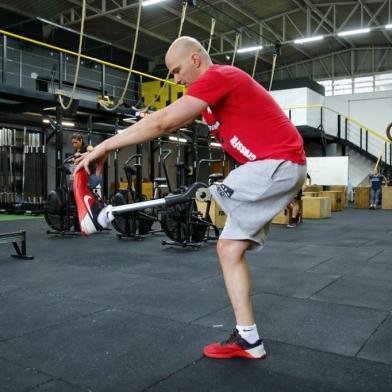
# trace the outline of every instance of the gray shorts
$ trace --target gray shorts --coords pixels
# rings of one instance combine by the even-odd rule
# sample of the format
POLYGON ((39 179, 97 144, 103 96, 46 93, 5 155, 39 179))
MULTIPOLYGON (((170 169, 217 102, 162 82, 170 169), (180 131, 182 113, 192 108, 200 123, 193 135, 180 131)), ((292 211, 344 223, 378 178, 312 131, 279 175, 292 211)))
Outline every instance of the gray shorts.
POLYGON ((211 193, 227 216, 227 220, 219 239, 244 240, 250 240, 255 243, 250 249, 261 250, 268 233, 272 219, 290 203, 305 182, 307 169, 305 165, 299 165, 290 161, 280 160, 264 160, 245 163, 231 172, 223 183, 210 186, 211 193))

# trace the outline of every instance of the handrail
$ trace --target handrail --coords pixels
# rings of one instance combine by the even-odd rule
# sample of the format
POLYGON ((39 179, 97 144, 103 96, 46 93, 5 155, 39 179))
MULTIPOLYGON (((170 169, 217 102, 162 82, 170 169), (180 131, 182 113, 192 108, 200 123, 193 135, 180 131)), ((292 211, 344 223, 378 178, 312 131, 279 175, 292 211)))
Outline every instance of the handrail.
POLYGON ((300 106, 286 107, 282 109, 285 110, 306 109, 308 109, 323 108, 341 116, 356 125, 372 134, 386 143, 391 143, 391 141, 377 132, 371 129, 365 125, 346 115, 326 106, 318 104, 314 105, 300 106))
MULTIPOLYGON (((71 55, 78 56, 78 53, 70 50, 58 47, 54 45, 49 44, 30 38, 9 32, 5 30, 0 29, 0 34, 2 34, 18 39, 35 44, 39 46, 45 47, 49 49, 65 53, 71 55)), ((82 54, 79 56, 84 59, 93 61, 110 67, 128 72, 131 70, 129 68, 125 67, 96 58, 82 54)), ((135 70, 130 71, 135 74, 143 76, 156 80, 160 81, 164 81, 166 80, 146 73, 135 70)), ((178 86, 176 82, 167 81, 167 83, 178 86)))

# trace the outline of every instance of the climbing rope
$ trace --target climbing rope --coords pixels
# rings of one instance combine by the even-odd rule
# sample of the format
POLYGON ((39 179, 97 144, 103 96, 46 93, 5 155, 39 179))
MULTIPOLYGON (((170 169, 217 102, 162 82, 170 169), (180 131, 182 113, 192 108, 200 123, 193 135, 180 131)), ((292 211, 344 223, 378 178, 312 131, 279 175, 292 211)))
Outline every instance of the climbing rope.
POLYGON ((210 51, 211 46, 213 37, 214 35, 216 20, 213 18, 212 17, 211 23, 210 36, 208 46, 207 53, 211 52, 210 51))
POLYGON ((272 66, 271 77, 269 87, 269 91, 271 91, 274 75, 275 70, 276 66, 276 61, 278 56, 281 55, 281 44, 280 42, 276 42, 273 54, 273 59, 272 66))
POLYGON ((254 77, 256 69, 258 58, 259 53, 260 49, 258 46, 256 52, 255 56, 253 68, 252 75, 251 75, 254 80, 254 77))
POLYGON ((233 66, 235 61, 236 56, 239 44, 240 35, 242 35, 238 32, 237 31, 236 35, 233 54, 231 65, 233 66))
POLYGON ((61 106, 64 110, 68 110, 71 106, 75 95, 77 82, 79 77, 80 64, 81 56, 81 52, 82 48, 84 31, 84 27, 86 11, 86 0, 83 0, 82 6, 82 10, 81 25, 80 31, 79 46, 77 58, 77 62, 74 81, 72 90, 70 95, 68 104, 66 105, 64 104, 63 99, 64 91, 60 90, 55 91, 58 95, 59 101, 61 106))
MULTIPOLYGON (((169 70, 163 84, 158 93, 155 97, 152 103, 145 108, 143 109, 138 109, 136 110, 146 111, 148 108, 148 106, 150 106, 157 102, 160 98, 161 95, 165 88, 170 77, 170 72, 169 70)), ((188 2, 184 0, 183 4, 181 16, 180 26, 177 38, 181 37, 184 23, 185 21, 187 8, 188 2)))
POLYGON ((138 11, 136 27, 132 54, 127 79, 122 93, 118 101, 114 106, 110 106, 108 102, 104 100, 98 100, 101 107, 108 111, 115 111, 119 106, 123 104, 126 93, 127 92, 133 69, 134 62, 140 27, 141 12, 142 4, 142 0, 139 0, 138 5, 138 11))

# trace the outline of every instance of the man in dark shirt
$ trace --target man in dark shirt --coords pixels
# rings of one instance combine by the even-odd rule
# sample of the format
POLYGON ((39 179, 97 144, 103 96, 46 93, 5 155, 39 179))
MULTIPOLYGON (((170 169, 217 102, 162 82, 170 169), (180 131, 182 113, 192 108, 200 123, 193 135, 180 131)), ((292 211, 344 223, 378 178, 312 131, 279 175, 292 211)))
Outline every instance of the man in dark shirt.
MULTIPOLYGON (((74 154, 75 158, 77 158, 88 152, 90 152, 94 149, 92 145, 86 146, 82 133, 76 132, 72 135, 71 139, 74 149, 74 154)), ((92 190, 102 183, 102 175, 96 175, 96 165, 91 163, 91 173, 89 177, 89 186, 92 190)), ((72 175, 76 166, 71 167, 72 175)), ((73 182, 73 174, 71 177, 71 189, 73 182)))
POLYGON ((378 169, 376 168, 373 173, 369 175, 370 185, 371 183, 370 192, 370 205, 369 209, 373 209, 372 210, 376 209, 378 201, 380 200, 381 191, 382 187, 382 182, 384 178, 385 183, 386 185, 388 181, 387 181, 386 177, 382 176, 378 169))

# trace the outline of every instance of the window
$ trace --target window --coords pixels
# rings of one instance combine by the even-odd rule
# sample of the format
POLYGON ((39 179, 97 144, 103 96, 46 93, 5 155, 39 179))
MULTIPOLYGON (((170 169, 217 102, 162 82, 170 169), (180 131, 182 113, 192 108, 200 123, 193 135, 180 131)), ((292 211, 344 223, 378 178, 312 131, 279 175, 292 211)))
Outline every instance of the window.
POLYGON ((353 80, 351 79, 341 79, 333 81, 334 93, 334 95, 343 95, 352 94, 352 90, 353 80))
POLYGON ((390 73, 385 74, 375 75, 375 91, 381 91, 392 90, 392 74, 390 73))
POLYGON ((382 91, 392 90, 392 73, 387 73, 383 74, 373 75, 369 76, 357 77, 353 79, 349 78, 344 79, 328 80, 319 81, 317 82, 325 87, 325 96, 341 95, 382 91))

